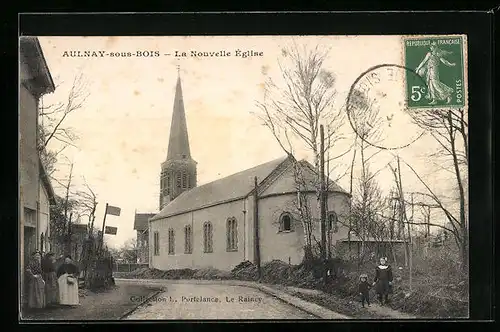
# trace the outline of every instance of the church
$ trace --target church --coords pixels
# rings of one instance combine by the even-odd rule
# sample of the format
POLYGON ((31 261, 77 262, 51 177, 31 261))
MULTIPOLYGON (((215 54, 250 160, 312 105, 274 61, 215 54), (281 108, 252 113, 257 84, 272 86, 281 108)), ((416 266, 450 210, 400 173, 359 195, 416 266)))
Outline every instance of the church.
MULTIPOLYGON (((191 155, 180 77, 177 77, 167 157, 161 165, 160 186, 159 213, 149 219, 149 267, 162 270, 188 268, 196 269, 210 267, 228 271, 241 262, 246 260, 263 263, 276 259, 298 265, 302 260, 304 253, 304 230, 296 209, 298 197, 294 173, 295 158, 290 155, 279 158, 203 185, 197 186, 197 163, 191 155)), ((349 213, 350 194, 334 183, 329 189, 327 204, 328 229, 327 236, 332 247, 339 241, 347 237, 347 229, 341 226, 338 220, 349 213)), ((320 239, 319 217, 320 212, 314 185, 309 185, 303 193, 310 201, 311 213, 315 221, 313 233, 316 239, 320 239)), ((304 178, 312 182, 315 178, 313 166, 306 161, 300 161, 299 164, 304 178)))

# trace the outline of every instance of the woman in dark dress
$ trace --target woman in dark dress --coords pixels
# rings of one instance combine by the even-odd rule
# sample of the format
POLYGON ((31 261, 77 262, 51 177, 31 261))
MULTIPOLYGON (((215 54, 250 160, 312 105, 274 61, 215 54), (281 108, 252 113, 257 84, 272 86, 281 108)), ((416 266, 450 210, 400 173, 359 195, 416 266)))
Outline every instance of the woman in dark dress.
POLYGON ((58 288, 56 272, 56 268, 55 264, 56 262, 54 254, 49 252, 45 256, 42 265, 43 278, 45 282, 45 287, 46 301, 47 305, 54 305, 58 303, 58 288))
POLYGON ((377 287, 375 287, 377 295, 381 305, 387 304, 388 300, 388 296, 390 289, 392 285, 393 278, 391 266, 387 264, 387 259, 383 256, 380 260, 380 265, 376 267, 374 283, 372 284, 377 287))

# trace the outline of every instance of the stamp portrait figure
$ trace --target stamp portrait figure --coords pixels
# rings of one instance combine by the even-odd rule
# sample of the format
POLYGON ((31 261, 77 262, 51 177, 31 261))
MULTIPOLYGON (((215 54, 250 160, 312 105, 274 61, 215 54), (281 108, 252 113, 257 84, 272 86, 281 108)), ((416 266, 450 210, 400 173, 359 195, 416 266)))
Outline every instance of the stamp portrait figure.
POLYGON ((447 66, 452 67, 457 64, 450 62, 444 58, 447 55, 451 54, 452 52, 440 49, 436 44, 436 42, 431 42, 430 48, 425 57, 416 69, 417 74, 424 78, 427 84, 428 90, 426 95, 426 99, 430 100, 429 104, 433 105, 437 103, 437 101, 445 101, 448 105, 451 101, 452 95, 454 90, 441 81, 439 75, 439 65, 442 63, 447 66))

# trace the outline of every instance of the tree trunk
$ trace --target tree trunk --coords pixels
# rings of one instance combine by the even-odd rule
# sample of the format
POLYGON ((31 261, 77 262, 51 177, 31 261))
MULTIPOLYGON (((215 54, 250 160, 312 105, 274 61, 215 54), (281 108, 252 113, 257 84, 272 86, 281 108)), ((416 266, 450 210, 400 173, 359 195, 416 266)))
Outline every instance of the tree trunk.
POLYGON ((466 229, 464 229, 462 238, 460 252, 461 250, 461 270, 464 274, 468 272, 468 233, 466 229))
POLYGON ((451 110, 448 115, 448 119, 450 127, 449 135, 451 146, 454 167, 459 193, 460 215, 460 226, 462 238, 461 249, 462 253, 461 258, 461 262, 462 270, 465 270, 467 263, 467 248, 468 243, 467 239, 468 233, 466 228, 465 201, 465 193, 462 181, 460 169, 456 151, 454 129, 451 116, 451 110))

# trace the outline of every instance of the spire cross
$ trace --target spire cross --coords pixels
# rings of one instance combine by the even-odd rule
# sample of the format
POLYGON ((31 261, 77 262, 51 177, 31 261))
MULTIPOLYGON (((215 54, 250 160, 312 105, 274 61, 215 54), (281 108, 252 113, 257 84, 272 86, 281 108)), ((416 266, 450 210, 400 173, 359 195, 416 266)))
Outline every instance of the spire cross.
POLYGON ((176 65, 178 73, 179 76, 180 73, 180 65, 176 65))

